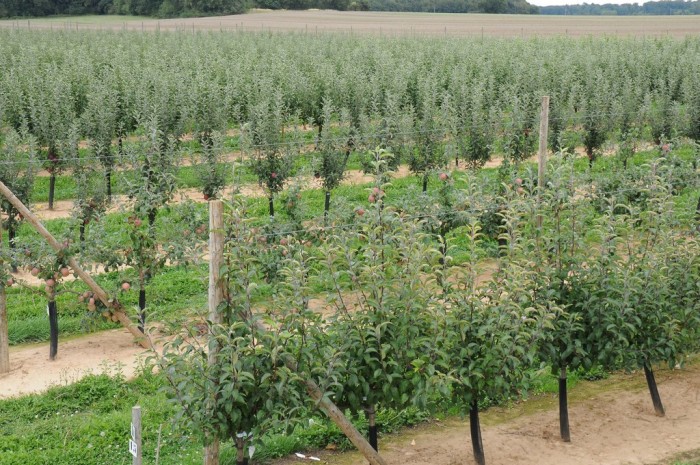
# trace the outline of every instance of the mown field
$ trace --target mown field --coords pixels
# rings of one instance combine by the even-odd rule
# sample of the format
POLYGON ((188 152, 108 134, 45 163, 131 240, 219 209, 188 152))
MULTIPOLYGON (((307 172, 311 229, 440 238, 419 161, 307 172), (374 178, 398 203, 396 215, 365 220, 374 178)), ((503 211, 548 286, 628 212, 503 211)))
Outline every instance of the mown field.
POLYGON ((590 36, 659 37, 668 36, 682 38, 697 34, 700 28, 697 19, 691 16, 643 16, 607 17, 463 14, 400 13, 382 12, 346 12, 310 10, 306 11, 257 11, 242 15, 218 17, 158 20, 148 18, 109 16, 99 16, 44 18, 14 21, 10 20, 0 21, 0 27, 78 30, 85 29, 146 31, 161 30, 174 30, 201 31, 214 30, 260 32, 336 33, 426 37, 442 35, 468 37, 515 37, 526 38, 556 36, 586 37, 590 36))

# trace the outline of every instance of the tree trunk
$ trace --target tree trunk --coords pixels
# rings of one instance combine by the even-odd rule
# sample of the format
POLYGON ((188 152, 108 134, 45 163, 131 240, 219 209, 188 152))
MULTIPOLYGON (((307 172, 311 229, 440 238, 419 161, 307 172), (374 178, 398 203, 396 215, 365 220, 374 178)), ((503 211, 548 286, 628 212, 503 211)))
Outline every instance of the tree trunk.
POLYGON ((248 465, 248 460, 245 456, 245 439, 241 438, 236 438, 236 446, 237 450, 236 461, 236 465, 248 465))
POLYGON ((84 221, 80 224, 79 229, 79 238, 81 245, 81 249, 83 245, 85 240, 85 223, 84 221))
POLYGON ((54 206, 54 199, 55 189, 56 177, 55 173, 52 172, 50 176, 50 180, 48 198, 48 208, 49 210, 53 210, 54 206))
POLYGON ((376 423, 376 411, 374 405, 370 405, 366 410, 368 420, 369 434, 368 438, 371 446, 375 451, 378 451, 378 431, 376 423))
POLYGON ((470 428, 474 459, 478 465, 485 465, 485 459, 481 434, 480 427, 479 417, 478 402, 475 396, 471 403, 469 415, 470 415, 470 428))
POLYGON ((269 213, 270 217, 274 217, 274 198, 275 197, 271 196, 268 198, 269 204, 269 213))
POLYGON ((139 291, 139 328, 140 332, 145 334, 146 314, 145 307, 146 309, 146 290, 142 287, 139 291))
POLYGON ((50 336, 50 360, 54 361, 57 354, 58 344, 58 318, 54 292, 51 290, 48 305, 49 316, 50 336))
POLYGON ((698 198, 698 202, 696 208, 695 217, 697 230, 700 231, 700 195, 698 198))
POLYGON ((570 434, 569 423, 568 408, 567 385, 567 369, 565 365, 561 369, 559 380, 559 403, 560 425, 560 433, 561 437, 564 442, 570 442, 570 434))
POLYGON ((661 401, 653 371, 649 362, 644 363, 644 370, 646 379, 652 400, 656 414, 659 416, 665 416, 665 411, 661 401))

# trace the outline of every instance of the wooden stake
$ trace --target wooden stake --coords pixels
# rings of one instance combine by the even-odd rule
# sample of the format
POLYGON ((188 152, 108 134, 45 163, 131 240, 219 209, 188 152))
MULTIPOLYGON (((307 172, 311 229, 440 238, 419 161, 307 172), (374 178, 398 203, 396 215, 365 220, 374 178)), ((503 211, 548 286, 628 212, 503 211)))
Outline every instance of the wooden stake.
POLYGON ((136 446, 136 453, 133 457, 132 465, 142 465, 142 437, 141 414, 141 410, 140 406, 134 406, 132 409, 132 440, 136 446))
MULTIPOLYGON (((0 374, 6 373, 10 371, 9 350, 9 336, 7 315, 5 283, 0 281, 0 374)), ((0 249, 4 247, 2 233, 2 223, 0 220, 0 249)))
MULTIPOLYGON (((224 298, 224 284, 221 279, 220 269, 224 261, 223 257, 224 241, 223 203, 220 199, 209 202, 209 250, 210 254, 208 299, 209 315, 209 321, 213 324, 221 324, 223 320, 219 307, 224 298)), ((204 449, 204 465, 219 465, 219 437, 210 437, 204 449)), ((209 365, 215 364, 219 349, 216 344, 211 346, 208 355, 208 361, 209 365)))
MULTIPOLYGON (((124 312, 120 304, 117 299, 112 300, 109 296, 95 281, 78 263, 73 257, 69 257, 68 264, 80 278, 92 290, 94 294, 104 305, 110 309, 113 314, 126 329, 134 336, 141 346, 147 349, 154 349, 149 339, 142 334, 132 323, 129 318, 124 312)), ((4 183, 0 182, 0 192, 23 216, 27 221, 46 241, 57 252, 64 248, 43 225, 38 219, 12 192, 4 183)))
MULTIPOLYGON (((539 206, 544 188, 544 182, 546 163, 548 139, 549 97, 550 96, 543 96, 542 98, 540 120, 539 142, 538 163, 538 206, 539 206)), ((537 219, 537 227, 541 229, 542 223, 542 215, 538 212, 537 219)))

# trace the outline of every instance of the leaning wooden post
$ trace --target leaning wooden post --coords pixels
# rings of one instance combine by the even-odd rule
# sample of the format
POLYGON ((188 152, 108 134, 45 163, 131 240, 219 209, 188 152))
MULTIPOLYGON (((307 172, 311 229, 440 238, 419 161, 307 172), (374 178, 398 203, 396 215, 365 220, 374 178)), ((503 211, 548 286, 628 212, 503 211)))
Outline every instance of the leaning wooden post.
MULTIPOLYGON (((134 336, 141 346, 147 349, 153 349, 151 341, 140 332, 132 323, 129 318, 124 312, 118 300, 111 298, 78 263, 73 257, 69 257, 68 264, 79 277, 92 290, 94 294, 111 312, 126 329, 134 336)), ((47 242, 57 253, 64 248, 43 225, 38 219, 12 192, 4 183, 0 182, 0 192, 23 216, 27 221, 47 242)))
MULTIPOLYGON (((224 261, 223 257, 224 243, 223 202, 219 200, 214 200, 209 203, 209 256, 210 254, 208 301, 209 313, 208 317, 211 324, 221 324, 223 320, 219 307, 224 298, 224 284, 221 278, 221 267, 224 261)), ((219 465, 219 438, 215 436, 207 439, 207 443, 204 448, 204 465, 219 465)), ((216 363, 216 358, 219 351, 218 342, 213 338, 209 345, 208 362, 210 366, 216 363)))
POLYGON ((549 96, 542 96, 540 119, 539 144, 538 159, 538 189, 537 200, 538 204, 537 227, 542 228, 542 216, 539 208, 540 206, 544 185, 548 140, 549 99, 549 96))
MULTIPOLYGON (((5 282, 0 282, 0 374, 6 373, 10 371, 9 350, 9 335, 7 315, 6 299, 5 282)), ((0 249, 4 246, 2 242, 2 223, 0 220, 0 249)))

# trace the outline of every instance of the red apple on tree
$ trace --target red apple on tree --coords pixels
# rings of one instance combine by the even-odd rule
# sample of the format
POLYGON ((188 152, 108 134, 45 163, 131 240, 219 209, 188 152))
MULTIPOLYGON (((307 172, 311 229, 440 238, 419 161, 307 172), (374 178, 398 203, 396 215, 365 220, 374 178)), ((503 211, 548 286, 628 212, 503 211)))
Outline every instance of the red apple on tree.
POLYGON ((38 276, 39 272, 40 272, 39 268, 35 267, 33 268, 32 268, 31 272, 30 272, 32 276, 38 276))
POLYGON ((124 282, 123 284, 122 282, 121 289, 124 291, 129 291, 131 286, 130 287, 130 283, 126 282, 124 282))
POLYGON ((449 177, 448 174, 443 172, 444 173, 440 173, 439 178, 442 181, 447 181, 448 177, 449 177))

